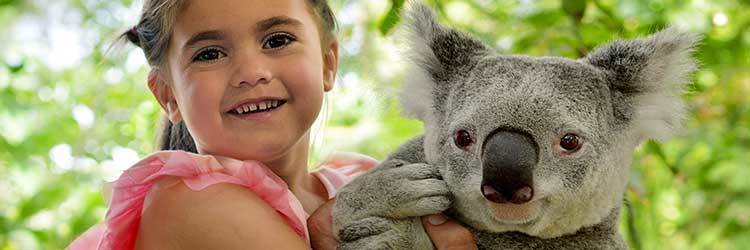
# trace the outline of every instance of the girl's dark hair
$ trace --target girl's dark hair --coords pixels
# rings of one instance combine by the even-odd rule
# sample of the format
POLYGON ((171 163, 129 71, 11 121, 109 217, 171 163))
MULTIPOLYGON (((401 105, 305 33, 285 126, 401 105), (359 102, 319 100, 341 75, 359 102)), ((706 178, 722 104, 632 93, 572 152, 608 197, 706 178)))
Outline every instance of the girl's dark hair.
POLYGON ((174 125, 170 120, 165 118, 162 133, 159 140, 159 146, 160 150, 180 150, 194 153, 198 153, 195 143, 186 126, 184 122, 180 122, 174 125))
MULTIPOLYGON (((137 25, 120 35, 119 40, 127 40, 143 50, 149 64, 152 68, 156 68, 163 64, 176 17, 186 4, 184 0, 145 0, 140 19, 137 25)), ((196 145, 183 121, 173 125, 168 119, 164 119, 162 132, 159 141, 160 150, 180 150, 197 153, 196 145)), ((322 41, 329 41, 334 39, 337 26, 334 15, 327 0, 306 0, 318 20, 322 41)))

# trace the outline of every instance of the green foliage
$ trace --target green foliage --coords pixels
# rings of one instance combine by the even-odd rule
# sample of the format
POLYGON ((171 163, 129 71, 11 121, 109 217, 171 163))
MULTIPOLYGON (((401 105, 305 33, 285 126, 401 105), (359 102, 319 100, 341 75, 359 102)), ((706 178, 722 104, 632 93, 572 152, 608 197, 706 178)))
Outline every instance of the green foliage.
POLYGON ((583 16, 585 12, 586 6, 587 5, 586 0, 563 0, 562 3, 562 8, 565 13, 569 16, 573 17, 577 21, 581 19, 583 16))
MULTIPOLYGON (((0 55, 0 191, 0 249, 61 249, 75 237, 103 218, 106 207, 100 191, 104 182, 115 178, 122 169, 153 150, 160 110, 145 85, 147 66, 140 51, 129 46, 108 50, 117 34, 135 23, 140 1, 53 1, 42 4, 34 1, 0 0, 0 44, 5 50, 0 55)), ((750 249, 750 167, 750 70, 750 2, 746 0, 694 1, 547 0, 533 1, 425 0, 437 9, 441 19, 452 26, 476 35, 502 53, 580 57, 598 45, 617 38, 631 38, 644 35, 670 25, 703 34, 704 40, 696 55, 702 64, 685 96, 691 111, 684 130, 677 138, 664 142, 648 142, 638 149, 633 157, 630 185, 626 196, 629 206, 623 209, 622 230, 633 249, 750 249)), ((336 88, 327 98, 327 124, 313 130, 323 140, 314 147, 313 161, 334 150, 355 151, 382 158, 407 139, 421 132, 421 123, 401 116, 396 96, 406 68, 397 60, 401 52, 390 31, 400 22, 399 11, 405 2, 401 0, 336 0, 331 2, 340 19, 341 64, 336 88)))
POLYGON ((397 25, 400 19, 399 13, 400 13, 404 4, 404 0, 391 0, 391 7, 388 12, 383 19, 379 27, 380 32, 384 35, 386 34, 397 25))

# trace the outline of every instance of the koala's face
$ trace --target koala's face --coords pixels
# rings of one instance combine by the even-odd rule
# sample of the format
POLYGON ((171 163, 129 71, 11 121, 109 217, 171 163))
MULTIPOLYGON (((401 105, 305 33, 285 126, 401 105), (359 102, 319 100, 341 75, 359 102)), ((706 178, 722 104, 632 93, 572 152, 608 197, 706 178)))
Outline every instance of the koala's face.
POLYGON ((406 111, 425 122, 425 152, 428 162, 439 166, 454 196, 453 210, 462 221, 476 228, 496 232, 517 231, 544 238, 555 237, 598 223, 620 205, 628 177, 631 152, 643 138, 665 138, 678 123, 683 110, 679 97, 680 88, 695 65, 690 56, 696 37, 667 30, 645 39, 610 44, 579 60, 551 57, 537 57, 497 55, 476 40, 437 24, 428 8, 418 5, 411 9, 407 21, 411 28, 411 58, 417 67, 406 83, 403 100, 406 111))
POLYGON ((443 175, 455 195, 455 208, 467 222, 481 229, 497 231, 519 231, 543 237, 551 237, 561 233, 561 229, 576 224, 594 224, 608 213, 621 199, 627 176, 627 164, 633 143, 622 138, 623 128, 612 121, 614 117, 611 95, 604 72, 585 63, 564 59, 503 56, 489 56, 479 60, 467 73, 459 89, 447 92, 442 106, 452 108, 441 110, 436 120, 436 126, 429 129, 430 152, 431 162, 444 167, 443 175))

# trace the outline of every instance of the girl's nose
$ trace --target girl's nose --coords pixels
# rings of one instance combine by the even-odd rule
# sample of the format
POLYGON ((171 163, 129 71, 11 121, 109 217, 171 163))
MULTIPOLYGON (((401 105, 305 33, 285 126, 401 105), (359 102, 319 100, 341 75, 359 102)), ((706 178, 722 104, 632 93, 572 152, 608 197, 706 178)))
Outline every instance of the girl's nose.
POLYGON ((267 62, 263 60, 262 55, 247 55, 235 65, 234 76, 231 83, 233 87, 254 86, 260 84, 268 84, 272 79, 272 74, 267 62))

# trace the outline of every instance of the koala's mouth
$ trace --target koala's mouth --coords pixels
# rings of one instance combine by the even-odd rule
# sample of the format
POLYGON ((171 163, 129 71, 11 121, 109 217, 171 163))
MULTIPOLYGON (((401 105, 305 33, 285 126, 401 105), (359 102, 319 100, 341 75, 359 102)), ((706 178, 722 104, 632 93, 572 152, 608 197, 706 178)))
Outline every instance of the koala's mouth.
POLYGON ((542 211, 543 200, 537 199, 527 203, 521 204, 505 203, 507 204, 500 204, 492 202, 487 202, 495 219, 501 222, 509 224, 530 224, 537 220, 540 216, 542 211))

